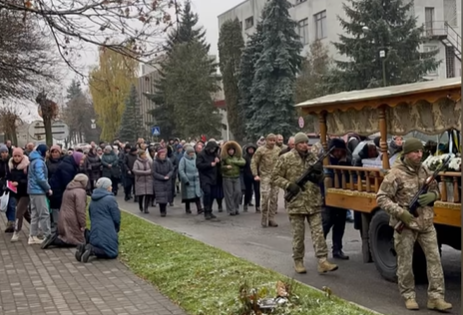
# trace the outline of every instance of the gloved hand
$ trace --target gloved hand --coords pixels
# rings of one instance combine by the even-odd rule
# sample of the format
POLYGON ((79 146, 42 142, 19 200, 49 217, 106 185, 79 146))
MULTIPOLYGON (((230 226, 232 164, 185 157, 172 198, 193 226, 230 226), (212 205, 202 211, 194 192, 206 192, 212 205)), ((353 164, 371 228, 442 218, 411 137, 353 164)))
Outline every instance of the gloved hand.
POLYGON ((404 223, 407 225, 409 225, 412 221, 414 217, 413 216, 409 211, 405 210, 404 210, 400 216, 399 214, 399 219, 404 223))
POLYGON ((190 184, 191 183, 187 182, 186 181, 185 186, 189 186, 190 184))
POLYGON ((419 196, 418 201, 419 205, 423 207, 428 205, 435 201, 436 201, 436 197, 437 197, 435 193, 429 192, 424 194, 423 194, 419 196))
POLYGON ((313 169, 315 173, 323 173, 323 164, 321 163, 317 163, 313 165, 312 168, 313 169))
POLYGON ((301 188, 296 184, 291 182, 287 188, 286 190, 295 196, 296 195, 301 191, 301 188))

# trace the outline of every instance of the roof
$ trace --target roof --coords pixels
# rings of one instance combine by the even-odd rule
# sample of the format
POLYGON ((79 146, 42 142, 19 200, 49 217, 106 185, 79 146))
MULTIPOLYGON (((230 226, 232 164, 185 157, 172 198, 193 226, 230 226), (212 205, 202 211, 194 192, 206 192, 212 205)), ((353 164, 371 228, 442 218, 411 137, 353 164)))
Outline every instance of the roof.
POLYGON ((445 79, 422 82, 393 86, 362 90, 358 90, 328 95, 317 98, 300 103, 294 106, 307 108, 331 105, 338 105, 366 101, 371 101, 377 99, 386 100, 386 99, 400 96, 411 95, 421 93, 452 89, 461 87, 461 77, 456 78, 445 79))

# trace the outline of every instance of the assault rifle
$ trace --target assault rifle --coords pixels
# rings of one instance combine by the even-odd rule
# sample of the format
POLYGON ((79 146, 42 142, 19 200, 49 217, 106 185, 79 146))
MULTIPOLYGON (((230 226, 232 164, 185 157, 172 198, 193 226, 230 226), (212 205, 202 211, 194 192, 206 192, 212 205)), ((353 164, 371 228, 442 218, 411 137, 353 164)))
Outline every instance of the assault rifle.
MULTIPOLYGON (((319 157, 317 161, 312 165, 302 174, 302 176, 297 179, 296 183, 302 190, 306 189, 304 187, 307 182, 310 181, 311 177, 313 174, 314 170, 314 166, 318 164, 323 163, 323 161, 335 148, 336 147, 332 147, 332 148, 321 155, 319 157)), ((288 202, 289 202, 295 197, 297 196, 292 193, 287 191, 284 198, 288 202)))
MULTIPOLYGON (((450 162, 451 156, 449 155, 443 162, 443 163, 436 168, 432 175, 428 177, 425 181, 423 185, 419 190, 413 197, 407 210, 415 217, 418 217, 417 209, 420 207, 418 200, 421 195, 427 193, 428 190, 431 183, 435 180, 439 173, 443 171, 450 162)), ((399 221, 394 228, 400 235, 405 227, 405 224, 401 221, 399 221)))

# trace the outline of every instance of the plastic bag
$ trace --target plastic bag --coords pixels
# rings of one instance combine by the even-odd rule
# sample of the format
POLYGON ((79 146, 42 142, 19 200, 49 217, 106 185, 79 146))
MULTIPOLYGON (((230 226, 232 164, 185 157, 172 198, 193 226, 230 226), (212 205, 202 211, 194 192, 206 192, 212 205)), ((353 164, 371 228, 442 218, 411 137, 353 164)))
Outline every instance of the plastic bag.
POLYGON ((0 198, 0 212, 6 212, 8 208, 9 200, 9 195, 10 195, 8 190, 5 190, 0 198))

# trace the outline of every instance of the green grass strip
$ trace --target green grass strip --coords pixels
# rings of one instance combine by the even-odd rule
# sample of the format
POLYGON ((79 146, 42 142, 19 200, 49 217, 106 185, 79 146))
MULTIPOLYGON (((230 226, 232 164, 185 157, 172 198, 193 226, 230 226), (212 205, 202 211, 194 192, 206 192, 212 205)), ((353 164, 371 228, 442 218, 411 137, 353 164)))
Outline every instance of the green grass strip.
POLYGON ((330 315, 371 315, 374 314, 333 296, 329 298, 322 293, 278 273, 262 267, 223 251, 157 225, 148 222, 136 216, 122 211, 122 224, 119 236, 120 244, 120 258, 135 274, 156 286, 164 294, 179 305, 190 315, 242 315, 253 314, 246 311, 240 299, 240 288, 246 283, 252 288, 257 287, 259 294, 274 298, 276 291, 276 282, 280 280, 291 285, 291 302, 272 314, 313 315, 317 314, 330 315))

